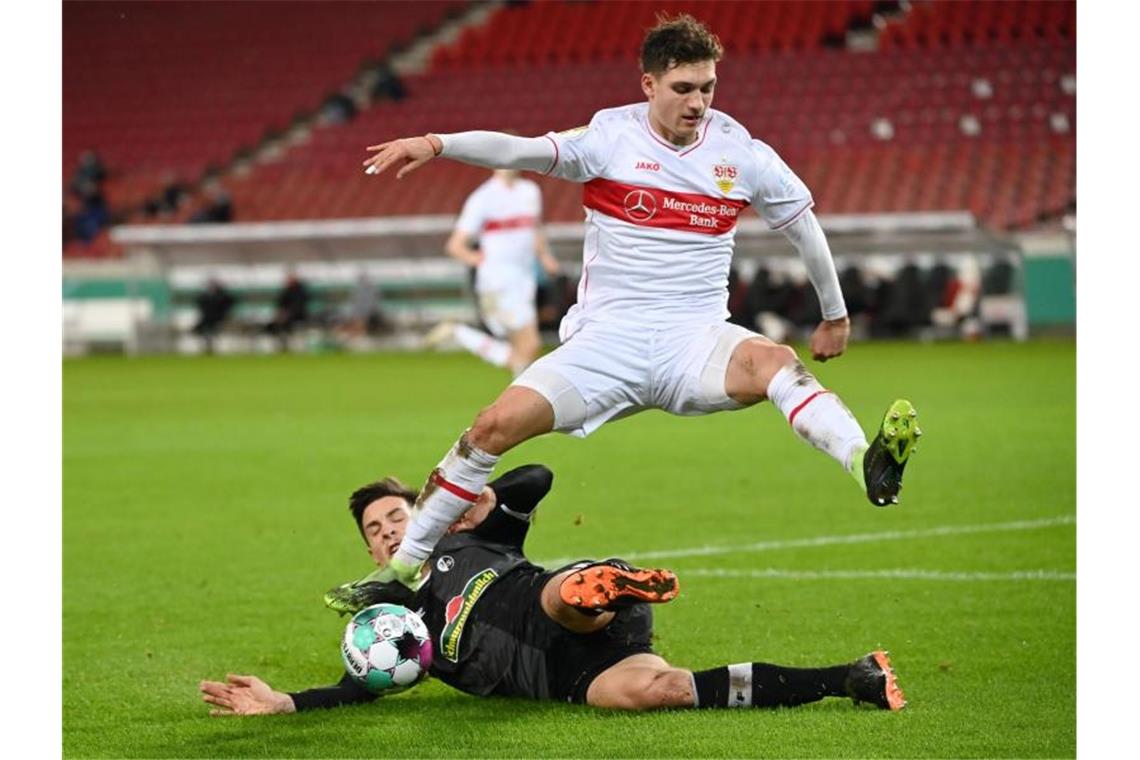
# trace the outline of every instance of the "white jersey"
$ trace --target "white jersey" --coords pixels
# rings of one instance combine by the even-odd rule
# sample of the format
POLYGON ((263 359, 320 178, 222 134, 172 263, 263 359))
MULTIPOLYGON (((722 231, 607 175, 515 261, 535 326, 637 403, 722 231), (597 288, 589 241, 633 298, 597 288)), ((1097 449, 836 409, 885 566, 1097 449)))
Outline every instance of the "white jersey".
POLYGON ((484 259, 477 269, 475 288, 477 292, 510 290, 514 288, 529 288, 533 291, 536 278, 536 235, 542 212, 541 192, 537 184, 530 180, 516 178, 509 184, 493 176, 477 188, 467 199, 456 225, 457 229, 478 240, 484 259))
POLYGON ((723 113, 709 108, 692 145, 672 146, 651 129, 648 118, 648 102, 598 111, 587 127, 545 135, 554 144, 555 156, 548 174, 583 183, 586 230, 578 301, 562 322, 561 337, 566 340, 588 321, 626 322, 639 325, 721 321, 729 317, 727 283, 739 213, 751 204, 774 230, 787 226, 814 205, 809 190, 769 146, 753 138, 742 125, 723 113))

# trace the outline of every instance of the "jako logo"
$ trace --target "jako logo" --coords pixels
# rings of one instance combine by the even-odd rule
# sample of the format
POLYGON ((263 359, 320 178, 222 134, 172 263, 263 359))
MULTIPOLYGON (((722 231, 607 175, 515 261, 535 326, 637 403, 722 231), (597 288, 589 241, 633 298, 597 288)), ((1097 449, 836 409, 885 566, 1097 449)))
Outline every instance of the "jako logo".
POLYGON ((635 166, 635 170, 639 170, 660 171, 660 163, 654 162, 638 161, 635 166))

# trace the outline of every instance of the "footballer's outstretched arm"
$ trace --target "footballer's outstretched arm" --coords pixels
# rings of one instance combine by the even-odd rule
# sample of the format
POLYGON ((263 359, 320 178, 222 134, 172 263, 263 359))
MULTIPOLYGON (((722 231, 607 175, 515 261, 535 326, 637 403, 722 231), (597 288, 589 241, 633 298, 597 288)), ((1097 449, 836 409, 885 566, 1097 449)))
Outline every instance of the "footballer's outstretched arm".
POLYGON ((845 351, 850 328, 847 312, 831 252, 825 236, 814 214, 809 208, 781 230, 794 245, 806 267, 809 278, 819 298, 823 320, 811 336, 810 346, 813 358, 822 361, 841 355, 845 351))
POLYGON ((303 711, 313 709, 337 707, 374 701, 379 697, 362 686, 346 673, 337 684, 325 687, 315 688, 288 694, 297 711, 303 711))
POLYGON ((490 169, 509 169, 545 172, 550 170, 556 158, 555 144, 547 137, 528 138, 490 131, 470 131, 451 134, 430 134, 418 137, 406 138, 366 147, 375 154, 363 162, 367 174, 380 174, 392 167, 399 167, 395 178, 399 179, 438 156, 490 169))
POLYGON ((209 713, 215 717, 285 714, 312 709, 336 707, 373 701, 378 697, 362 687, 346 674, 337 684, 293 693, 278 692, 258 677, 228 674, 225 682, 203 681, 199 686, 203 701, 215 706, 209 713))

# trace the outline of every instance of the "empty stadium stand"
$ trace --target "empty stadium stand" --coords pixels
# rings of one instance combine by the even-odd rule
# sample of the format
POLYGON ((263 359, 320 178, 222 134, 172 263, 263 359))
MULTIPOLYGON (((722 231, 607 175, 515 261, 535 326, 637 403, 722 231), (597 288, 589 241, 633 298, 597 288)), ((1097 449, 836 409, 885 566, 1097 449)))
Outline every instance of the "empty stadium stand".
MULTIPOLYGON (((402 135, 507 127, 529 135, 581 125, 599 108, 639 101, 635 50, 657 10, 693 12, 721 36, 726 48, 715 105, 732 114, 782 154, 812 188, 820 211, 833 213, 967 209, 998 230, 1028 226, 1075 206, 1075 2, 1059 1, 1006 3, 981 0, 912 2, 906 12, 875 17, 888 4, 866 0, 817 2, 716 3, 556 2, 508 4, 434 53, 427 72, 407 79, 408 98, 379 104, 345 124, 318 129, 278 160, 227 180, 239 221, 456 213, 464 196, 485 176, 479 169, 442 161, 399 182, 362 176, 363 146, 402 135), (843 46, 849 32, 869 29, 879 19, 878 50, 853 53, 843 46)), ((200 170, 271 127, 280 125, 352 74, 360 60, 444 17, 438 3, 403 4, 401 14, 333 13, 306 15, 289 2, 273 13, 249 10, 220 26, 214 4, 98 3, 65 12, 65 168, 81 148, 95 144, 121 173, 115 188, 121 199, 133 198, 165 169, 200 170), (159 42, 176 29, 183 48, 174 51, 159 42), (188 6, 176 14, 158 14, 157 5, 188 6)), ((582 218, 578 188, 543 179, 549 220, 570 221, 582 218)))
POLYGON ((81 150, 96 148, 111 171, 104 192, 116 211, 134 208, 170 175, 195 183, 210 166, 227 164, 238 150, 256 145, 268 131, 286 128, 298 112, 312 112, 327 95, 347 83, 365 60, 386 58, 393 46, 407 42, 468 4, 453 1, 402 4, 398 13, 387 13, 379 4, 366 2, 308 3, 286 2, 65 2, 63 17, 63 167, 70 173, 81 150))
MULTIPOLYGON (((979 5, 1049 6, 1040 11, 980 13, 985 22, 974 35, 934 33, 941 28, 959 30, 962 3, 915 4, 913 11, 885 28, 883 51, 854 54, 831 44, 848 27, 868 22, 873 3, 836 1, 827 3, 669 4, 670 10, 693 9, 724 35, 727 52, 715 105, 731 113, 781 152, 813 188, 820 209, 834 213, 967 209, 995 228, 1014 228, 1066 209, 1075 202, 1075 52, 1072 3, 984 3, 979 5), (913 23, 921 32, 898 33, 913 23)), ((401 135, 508 127, 529 135, 583 124, 596 109, 639 100, 634 54, 643 28, 652 21, 655 3, 545 3, 503 8, 486 24, 436 52, 431 72, 408 81, 411 98, 379 106, 345 127, 318 132, 283 165, 262 170, 234 187, 242 207, 261 220, 454 212, 483 175, 478 169, 441 163, 399 182, 369 181, 356 171, 365 145, 401 135)), ((581 215, 577 188, 545 180, 548 217, 572 221, 581 215)))

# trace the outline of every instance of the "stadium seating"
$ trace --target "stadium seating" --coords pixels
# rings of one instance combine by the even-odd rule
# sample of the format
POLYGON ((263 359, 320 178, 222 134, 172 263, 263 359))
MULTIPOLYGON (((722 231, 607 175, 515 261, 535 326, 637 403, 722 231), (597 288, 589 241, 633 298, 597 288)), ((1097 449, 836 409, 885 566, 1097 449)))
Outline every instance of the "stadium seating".
MULTIPOLYGON (((812 188, 821 213, 970 209, 987 224, 1000 229, 1020 227, 1065 210, 1075 204, 1075 2, 915 2, 880 31, 878 51, 850 52, 841 45, 849 29, 866 29, 880 3, 867 0, 697 3, 548 2, 506 5, 434 52, 428 72, 407 79, 408 98, 379 104, 348 123, 315 130, 280 160, 227 180, 239 221, 454 213, 485 171, 443 161, 398 182, 367 178, 359 172, 365 145, 404 135, 490 127, 534 134, 581 125, 599 108, 639 101, 635 54, 641 35, 658 10, 694 12, 720 34, 727 49, 715 103, 780 152, 812 188)), ((82 25, 75 14, 65 32, 65 67, 92 71, 66 84, 65 97, 80 129, 65 130, 65 159, 89 143, 101 147, 111 165, 131 164, 130 181, 153 188, 151 174, 174 165, 200 168, 328 90, 328 84, 346 76, 365 52, 382 50, 380 25, 356 29, 364 14, 347 13, 353 34, 311 33, 311 29, 332 29, 333 19, 307 19, 301 34, 287 7, 269 30, 253 28, 262 17, 251 12, 232 25, 259 40, 282 36, 272 81, 239 65, 250 44, 217 47, 218 40, 238 38, 185 18, 187 50, 208 50, 220 63, 206 67, 203 54, 176 56, 157 45, 150 49, 150 89, 110 88, 110 102, 89 93, 114 65, 139 67, 139 59, 113 55, 115 18, 102 10, 119 4, 92 4, 82 25), (245 83, 231 113, 224 100, 190 108, 187 103, 220 96, 212 88, 223 72, 245 83), (91 35, 87 60, 67 50, 84 28, 91 35), (318 38, 332 38, 336 53, 320 53, 318 38), (104 134, 107 144, 88 138, 104 134)), ((580 193, 574 186, 543 178, 547 219, 562 221, 581 219, 580 193)), ((437 3, 404 5, 413 11, 437 3)))
POLYGON ((1005 46, 1036 42, 1070 44, 1075 40, 1076 4, 1067 0, 1035 0, 1031 2, 988 2, 984 0, 956 0, 952 2, 932 2, 916 3, 905 24, 890 26, 879 43, 882 49, 900 48, 929 50, 991 44, 1005 46))
POLYGON ((695 3, 691 2, 644 3, 620 0, 600 3, 549 3, 540 8, 504 7, 484 26, 468 29, 453 46, 439 49, 434 58, 435 70, 464 69, 474 66, 517 65, 611 61, 634 62, 644 30, 653 25, 656 14, 685 12, 694 13, 719 33, 728 52, 797 50, 818 48, 828 39, 841 38, 853 19, 869 19, 875 3, 871 0, 829 0, 807 3, 796 0, 770 0, 760 5, 744 2, 695 3))
POLYGON ((210 165, 227 163, 239 148, 255 146, 268 130, 285 128, 298 110, 313 111, 327 94, 346 84, 366 59, 384 58, 392 45, 406 42, 465 4, 455 1, 405 4, 399 14, 385 13, 374 3, 210 2, 66 2, 63 15, 63 167, 69 173, 82 149, 96 148, 111 171, 105 194, 114 208, 132 207, 158 188, 163 177, 172 173, 192 182, 210 165))

